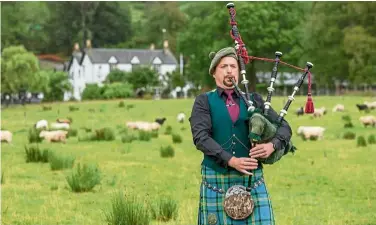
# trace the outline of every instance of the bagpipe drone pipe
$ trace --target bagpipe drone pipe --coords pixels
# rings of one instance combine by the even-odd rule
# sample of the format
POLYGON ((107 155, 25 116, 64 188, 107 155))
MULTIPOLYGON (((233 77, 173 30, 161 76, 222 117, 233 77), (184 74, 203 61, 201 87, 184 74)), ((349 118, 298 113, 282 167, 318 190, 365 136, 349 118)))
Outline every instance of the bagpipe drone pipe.
MULTIPOLYGON (((311 77, 310 70, 313 66, 313 64, 309 62, 306 63, 306 67, 303 69, 286 63, 280 60, 282 56, 282 52, 275 52, 275 59, 261 58, 249 56, 240 35, 235 18, 236 12, 234 3, 228 3, 227 6, 230 16, 230 21, 231 29, 230 34, 235 43, 235 47, 238 57, 239 67, 242 78, 241 82, 244 86, 245 92, 242 91, 233 79, 232 80, 236 92, 246 104, 248 109, 249 125, 249 138, 252 144, 257 144, 270 142, 275 135, 277 130, 281 124, 291 104, 294 100, 294 96, 302 85, 306 76, 308 75, 308 97, 305 109, 305 113, 309 114, 314 112, 314 109, 311 92, 311 77), (245 65, 253 60, 260 60, 274 62, 274 68, 273 66, 269 87, 267 88, 268 94, 266 100, 264 103, 264 110, 255 107, 248 92, 248 81, 246 78, 246 70, 245 65), (294 86, 292 94, 288 96, 288 100, 282 110, 281 109, 277 119, 273 121, 270 117, 271 101, 274 90, 273 86, 277 76, 279 64, 283 64, 303 72, 301 76, 294 86)), ((295 153, 296 147, 290 141, 284 149, 284 151, 274 151, 267 159, 258 159, 265 164, 272 164, 280 159, 285 154, 289 152, 295 153)))

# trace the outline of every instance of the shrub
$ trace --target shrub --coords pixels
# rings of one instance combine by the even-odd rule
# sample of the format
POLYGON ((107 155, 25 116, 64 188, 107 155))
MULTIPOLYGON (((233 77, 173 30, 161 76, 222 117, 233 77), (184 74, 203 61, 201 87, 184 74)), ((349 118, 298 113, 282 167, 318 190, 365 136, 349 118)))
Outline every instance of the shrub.
POLYGON ((125 196, 120 192, 113 196, 111 203, 111 209, 109 212, 105 212, 105 220, 107 224, 112 225, 146 225, 150 224, 151 220, 147 207, 135 197, 125 196))
POLYGON ((124 101, 120 101, 118 105, 119 108, 121 108, 125 107, 125 105, 124 101))
POLYGON ((71 129, 73 128, 69 129, 68 130, 67 138, 72 137, 76 137, 78 132, 77 129, 71 129))
POLYGON ((160 198, 158 202, 158 206, 157 207, 153 206, 151 208, 151 212, 152 218, 161 221, 166 222, 172 219, 176 219, 178 214, 178 205, 176 201, 170 197, 166 197, 164 198, 160 198))
POLYGON ((86 84, 86 86, 82 94, 82 100, 87 100, 100 99, 104 98, 102 96, 105 89, 105 87, 100 87, 96 84, 86 84))
POLYGON ((352 140, 355 139, 356 135, 354 132, 348 131, 344 133, 343 138, 348 140, 352 140))
POLYGON ((345 128, 352 128, 353 126, 352 122, 351 121, 351 117, 348 115, 344 115, 343 117, 342 115, 342 120, 345 122, 344 127, 345 128))
POLYGON ((39 137, 40 132, 42 131, 41 129, 37 129, 34 127, 29 129, 28 137, 29 143, 38 143, 42 142, 43 138, 39 137))
POLYGON ((44 149, 43 151, 39 149, 39 146, 28 146, 30 147, 25 146, 26 159, 26 163, 33 162, 40 162, 47 163, 48 161, 49 150, 48 149, 44 149))
POLYGON ((367 144, 365 138, 363 136, 359 136, 357 139, 357 147, 363 147, 367 146, 367 144))
POLYGON ((371 134, 370 136, 369 134, 368 140, 368 144, 376 144, 376 140, 375 135, 371 134))
POLYGON ((45 111, 51 111, 52 110, 52 106, 42 106, 42 110, 45 111))
POLYGON ((151 132, 143 131, 144 130, 139 130, 138 135, 139 133, 139 140, 142 141, 150 141, 152 136, 151 132))
POLYGON ((49 154, 49 161, 51 170, 57 170, 68 169, 72 168, 74 164, 75 158, 70 156, 64 156, 58 155, 55 153, 51 153, 53 154, 49 154))
POLYGON ((72 112, 80 110, 79 109, 79 107, 71 105, 69 107, 69 111, 72 112))
POLYGON ((128 110, 129 110, 135 107, 134 104, 129 104, 131 105, 127 105, 126 108, 128 110))
POLYGON ((121 138, 122 143, 130 143, 135 140, 137 140, 137 137, 132 134, 124 134, 121 138))
POLYGON ((161 147, 160 150, 160 156, 164 158, 170 157, 174 157, 175 153, 175 152, 174 148, 170 145, 169 145, 165 147, 161 147))
POLYGON ((112 84, 107 84, 105 85, 105 89, 103 93, 103 98, 105 99, 124 98, 132 97, 133 95, 133 85, 132 85, 128 83, 110 83, 112 84))
POLYGON ((159 135, 158 130, 155 130, 151 132, 151 137, 154 138, 158 138, 159 135))
POLYGON ((96 165, 88 164, 83 164, 83 167, 79 162, 78 164, 75 169, 75 170, 72 171, 71 175, 66 177, 66 179, 70 187, 73 192, 86 192, 91 190, 98 184, 100 184, 100 172, 97 166, 96 165))
POLYGON ((181 135, 177 134, 172 134, 172 137, 173 143, 181 143, 182 142, 182 138, 181 135))
POLYGON ((168 125, 165 130, 165 134, 164 132, 165 135, 170 135, 172 132, 172 127, 169 125, 168 125))
POLYGON ((110 128, 100 128, 102 129, 95 130, 95 134, 94 139, 100 141, 111 141, 115 139, 115 135, 114 131, 110 128))

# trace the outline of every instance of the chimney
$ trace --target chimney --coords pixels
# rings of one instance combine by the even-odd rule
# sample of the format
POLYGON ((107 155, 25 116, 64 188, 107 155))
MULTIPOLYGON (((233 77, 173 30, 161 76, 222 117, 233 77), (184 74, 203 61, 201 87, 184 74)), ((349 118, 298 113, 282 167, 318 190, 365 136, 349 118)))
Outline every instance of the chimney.
POLYGON ((164 52, 166 55, 168 48, 168 40, 165 40, 163 44, 164 52))
POLYGON ((86 41, 86 48, 88 48, 88 49, 92 47, 91 42, 90 38, 89 40, 88 38, 86 41))
POLYGON ((81 51, 80 50, 79 44, 77 41, 74 45, 73 52, 81 51))
POLYGON ((155 46, 153 42, 150 46, 150 50, 154 50, 155 48, 155 46))

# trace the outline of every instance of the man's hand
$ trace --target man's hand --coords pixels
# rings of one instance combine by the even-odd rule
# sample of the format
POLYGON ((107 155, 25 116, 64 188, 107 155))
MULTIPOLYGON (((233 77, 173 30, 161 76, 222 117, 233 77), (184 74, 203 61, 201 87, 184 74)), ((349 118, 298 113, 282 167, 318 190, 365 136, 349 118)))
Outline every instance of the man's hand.
POLYGON ((270 141, 269 143, 259 144, 258 144, 253 148, 250 151, 250 152, 249 156, 252 158, 268 158, 275 150, 272 143, 270 141))
POLYGON ((257 159, 251 158, 239 158, 233 157, 229 160, 228 165, 245 174, 250 175, 254 175, 246 170, 252 170, 257 169, 258 165, 258 163, 257 159))

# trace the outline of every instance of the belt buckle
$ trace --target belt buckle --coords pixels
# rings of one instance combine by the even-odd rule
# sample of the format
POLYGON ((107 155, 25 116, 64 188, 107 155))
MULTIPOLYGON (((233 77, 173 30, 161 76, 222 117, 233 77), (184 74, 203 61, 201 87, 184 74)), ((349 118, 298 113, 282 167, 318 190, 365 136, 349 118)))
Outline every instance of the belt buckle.
POLYGON ((249 192, 248 192, 246 187, 242 185, 235 185, 233 186, 232 186, 227 190, 223 204, 224 209, 227 215, 233 219, 237 220, 241 220, 246 218, 252 214, 254 207, 254 202, 249 192))

